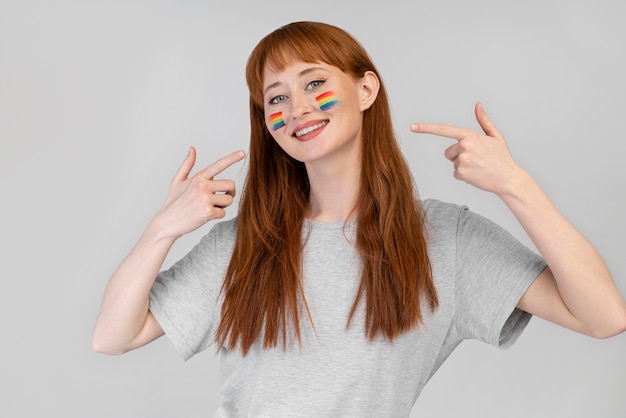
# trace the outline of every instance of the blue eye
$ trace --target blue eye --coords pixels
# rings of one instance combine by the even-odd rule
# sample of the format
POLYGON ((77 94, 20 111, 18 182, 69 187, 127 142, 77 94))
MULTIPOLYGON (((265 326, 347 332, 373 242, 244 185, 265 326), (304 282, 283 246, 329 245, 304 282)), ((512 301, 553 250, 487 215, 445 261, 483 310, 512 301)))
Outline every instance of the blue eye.
POLYGON ((312 90, 317 88, 321 86, 327 80, 314 80, 307 84, 306 89, 308 90, 312 90))
POLYGON ((269 104, 277 104, 286 100, 287 100, 288 97, 285 95, 279 95, 274 97, 269 100, 269 104))

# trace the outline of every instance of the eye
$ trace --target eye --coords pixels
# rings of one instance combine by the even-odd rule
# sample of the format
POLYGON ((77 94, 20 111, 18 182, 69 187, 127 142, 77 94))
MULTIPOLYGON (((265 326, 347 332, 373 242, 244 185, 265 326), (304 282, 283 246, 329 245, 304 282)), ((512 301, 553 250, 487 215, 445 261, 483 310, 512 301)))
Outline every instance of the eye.
POLYGON ((306 89, 309 90, 313 90, 323 85, 326 80, 314 80, 307 84, 306 89))
POLYGON ((279 104, 279 103, 284 101, 287 100, 288 97, 285 95, 280 95, 273 97, 269 100, 269 104, 279 104))

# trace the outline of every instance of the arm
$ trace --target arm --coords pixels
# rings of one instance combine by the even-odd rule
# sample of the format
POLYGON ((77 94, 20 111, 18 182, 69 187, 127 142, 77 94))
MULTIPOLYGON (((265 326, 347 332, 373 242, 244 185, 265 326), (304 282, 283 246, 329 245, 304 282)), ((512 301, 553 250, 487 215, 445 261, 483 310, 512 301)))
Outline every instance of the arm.
POLYGON ((193 146, 173 180, 165 204, 153 218, 135 246, 114 273, 106 287, 101 307, 93 333, 92 346, 95 351, 111 354, 120 354, 146 344, 163 335, 163 330, 149 310, 149 296, 150 290, 165 259, 174 242, 181 236, 196 229, 210 220, 225 217, 225 208, 232 204, 235 193, 235 186, 233 180, 213 180, 215 176, 234 163, 241 160, 245 154, 239 151, 221 159, 189 178, 189 174, 195 164, 196 154, 193 146))
POLYGON ((604 262, 590 242, 571 225, 555 207, 531 176, 514 162, 503 138, 479 103, 475 110, 477 119, 485 134, 481 134, 472 130, 444 125, 423 123, 413 124, 411 128, 414 132, 433 134, 454 139, 458 141, 445 151, 445 157, 454 163, 454 177, 499 196, 516 217, 546 261, 549 267, 541 273, 529 288, 519 302, 518 307, 530 313, 584 334, 602 338, 618 334, 626 330, 626 303, 617 288, 604 262))

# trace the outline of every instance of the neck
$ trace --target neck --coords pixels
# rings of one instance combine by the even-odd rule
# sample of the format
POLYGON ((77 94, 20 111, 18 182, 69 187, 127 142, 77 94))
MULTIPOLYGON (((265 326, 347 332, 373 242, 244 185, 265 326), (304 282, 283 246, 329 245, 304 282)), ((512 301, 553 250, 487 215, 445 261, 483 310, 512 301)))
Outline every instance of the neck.
POLYGON ((335 222, 344 221, 353 216, 360 189, 360 162, 351 162, 337 167, 327 168, 311 165, 307 165, 307 171, 310 185, 309 206, 308 218, 314 220, 326 222, 335 222))

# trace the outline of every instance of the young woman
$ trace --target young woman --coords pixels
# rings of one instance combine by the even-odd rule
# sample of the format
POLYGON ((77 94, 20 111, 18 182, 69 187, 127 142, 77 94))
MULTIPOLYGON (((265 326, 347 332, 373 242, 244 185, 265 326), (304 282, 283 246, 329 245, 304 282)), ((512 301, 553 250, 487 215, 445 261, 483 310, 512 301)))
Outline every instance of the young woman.
POLYGON ((455 177, 499 196, 515 215, 542 255, 535 255, 499 227, 463 207, 431 200, 422 202, 417 197, 408 168, 394 137, 387 97, 382 81, 366 52, 350 35, 338 28, 320 23, 301 22, 283 26, 263 39, 252 52, 246 69, 250 94, 251 136, 248 173, 237 218, 217 224, 188 255, 166 271, 158 273, 174 240, 209 221, 223 217, 236 192, 233 181, 214 179, 221 171, 245 157, 240 150, 189 177, 196 159, 193 147, 173 180, 165 205, 153 218, 139 241, 108 282, 92 343, 95 350, 117 355, 146 344, 166 333, 185 359, 213 345, 220 351, 222 375, 217 416, 390 416, 408 416, 423 386, 462 339, 474 338, 503 348, 513 343, 533 314, 584 334, 602 338, 620 333, 626 328, 626 306, 598 252, 561 215, 530 176, 512 160, 504 140, 479 103, 474 111, 484 133, 443 125, 420 123, 412 125, 413 132, 440 135, 458 140, 444 155, 455 164, 455 177))

